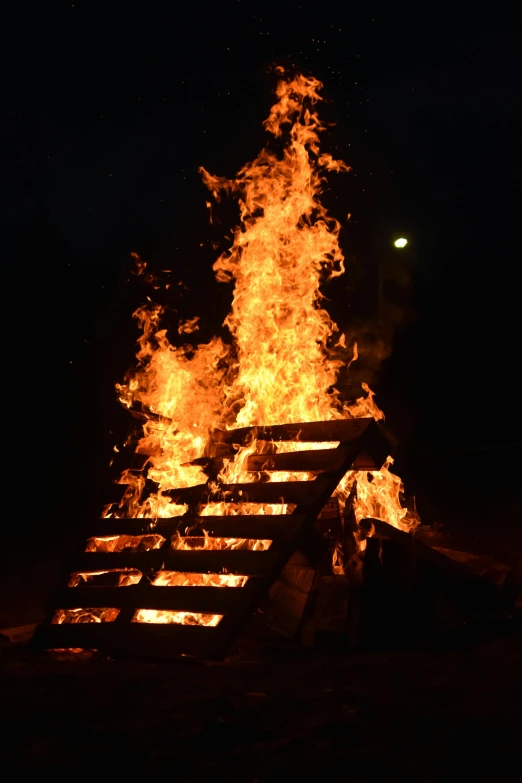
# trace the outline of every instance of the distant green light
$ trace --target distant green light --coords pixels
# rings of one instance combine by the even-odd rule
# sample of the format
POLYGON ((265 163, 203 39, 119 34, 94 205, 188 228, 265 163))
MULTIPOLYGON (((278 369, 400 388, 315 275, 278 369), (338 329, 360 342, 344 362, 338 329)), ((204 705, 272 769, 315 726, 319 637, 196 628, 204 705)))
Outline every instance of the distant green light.
POLYGON ((408 243, 407 239, 403 237, 399 238, 394 241, 394 246, 397 248, 401 249, 405 247, 408 243))

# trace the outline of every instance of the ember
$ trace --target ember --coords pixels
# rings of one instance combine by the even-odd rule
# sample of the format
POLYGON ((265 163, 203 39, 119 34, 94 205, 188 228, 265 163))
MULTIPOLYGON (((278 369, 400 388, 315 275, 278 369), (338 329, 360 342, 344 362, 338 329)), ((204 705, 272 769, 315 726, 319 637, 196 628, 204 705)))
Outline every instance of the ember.
POLYGON ((248 576, 229 574, 203 574, 163 571, 157 573, 152 582, 153 585, 162 586, 202 586, 225 587, 242 587, 248 582, 248 576))
POLYGON ((92 584, 97 585, 112 585, 121 587, 139 583, 142 577, 142 573, 135 569, 124 568, 122 569, 113 569, 109 571, 82 572, 71 574, 68 585, 71 587, 78 587, 82 585, 92 584))
POLYGON ((133 617, 132 622, 137 623, 168 624, 194 625, 210 627, 214 627, 218 625, 223 616, 188 612, 161 611, 141 609, 133 617))
POLYGON ((73 609, 61 610, 57 611, 52 621, 54 624, 71 623, 100 623, 113 622, 119 614, 119 610, 115 608, 93 608, 91 609, 77 608, 73 609))
POLYGON ((160 548, 166 540, 160 535, 149 535, 135 536, 123 535, 121 536, 113 536, 97 537, 89 539, 85 551, 90 552, 121 552, 128 549, 132 550, 147 551, 160 548))

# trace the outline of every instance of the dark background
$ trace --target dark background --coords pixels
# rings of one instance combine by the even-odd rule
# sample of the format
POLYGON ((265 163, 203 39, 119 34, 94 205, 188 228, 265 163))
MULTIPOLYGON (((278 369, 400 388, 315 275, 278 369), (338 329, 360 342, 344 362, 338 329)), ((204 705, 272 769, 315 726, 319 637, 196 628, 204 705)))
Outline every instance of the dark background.
POLYGON ((487 524, 493 510, 513 514, 520 510, 518 467, 521 433, 519 412, 519 212, 521 199, 520 112, 521 39, 515 21, 494 11, 445 15, 435 6, 385 12, 331 2, 262 4, 224 1, 213 4, 93 4, 80 1, 49 6, 21 5, 18 11, 3 12, 3 83, 0 115, 2 183, 2 289, 4 421, 4 508, 9 514, 6 532, 25 537, 30 519, 35 540, 75 523, 75 515, 98 510, 94 499, 112 448, 128 425, 116 402, 113 385, 132 364, 137 332, 130 315, 150 291, 131 274, 131 251, 139 252, 153 269, 168 269, 191 290, 178 288, 168 303, 183 316, 202 315, 204 339, 217 331, 230 304, 230 288, 213 282, 211 241, 223 239, 235 222, 233 208, 224 207, 221 226, 210 228, 205 203, 208 196, 196 170, 201 164, 214 173, 232 175, 266 143, 261 124, 273 99, 273 64, 299 68, 325 82, 322 117, 335 123, 324 144, 354 168, 351 174, 332 177, 326 201, 343 225, 341 240, 350 271, 327 290, 335 319, 352 335, 360 327, 366 336, 360 372, 367 371, 399 444, 398 467, 428 520, 475 515, 487 524), (380 350, 375 352, 378 265, 385 280, 380 350), (403 233, 411 241, 405 253, 392 249, 391 241, 403 233))

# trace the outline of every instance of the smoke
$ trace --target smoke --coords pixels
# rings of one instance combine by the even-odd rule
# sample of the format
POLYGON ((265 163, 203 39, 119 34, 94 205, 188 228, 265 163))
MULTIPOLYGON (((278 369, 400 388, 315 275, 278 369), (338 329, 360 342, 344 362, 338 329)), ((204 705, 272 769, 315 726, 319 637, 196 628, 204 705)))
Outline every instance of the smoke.
POLYGON ((406 326, 416 320, 418 316, 414 303, 413 282, 414 250, 409 247, 407 251, 396 251, 390 243, 389 247, 382 248, 375 259, 370 251, 346 260, 344 299, 345 316, 340 323, 347 345, 357 344, 358 359, 348 368, 342 370, 337 384, 343 395, 349 399, 360 396, 362 383, 368 383, 372 388, 378 384, 386 360, 391 356, 397 337, 406 326))

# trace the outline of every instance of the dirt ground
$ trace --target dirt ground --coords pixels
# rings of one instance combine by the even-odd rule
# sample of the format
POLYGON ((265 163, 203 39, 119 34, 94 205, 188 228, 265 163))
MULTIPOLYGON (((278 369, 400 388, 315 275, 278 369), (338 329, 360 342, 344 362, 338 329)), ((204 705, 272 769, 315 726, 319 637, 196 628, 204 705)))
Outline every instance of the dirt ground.
MULTIPOLYGON (((522 631, 512 624, 479 641, 455 642, 438 649, 355 655, 272 645, 269 649, 252 646, 218 664, 170 663, 110 659, 99 655, 62 656, 34 652, 21 645, 5 645, 0 652, 1 694, 0 769, 13 771, 17 778, 45 771, 74 778, 91 773, 136 775, 164 772, 177 781, 226 781, 319 780, 334 776, 343 781, 399 780, 428 782, 452 780, 521 781, 522 762, 522 631)), ((24 554, 25 571, 12 557, 0 595, 0 628, 40 621, 49 592, 56 584, 63 553, 54 551, 50 560, 37 548, 31 556, 24 554)), ((520 551, 520 531, 494 531, 495 555, 507 561, 520 551)), ((492 551, 492 533, 473 529, 474 551, 492 551)))
POLYGON ((15 646, 3 654, 1 760, 18 776, 46 770, 74 776, 91 772, 142 773, 165 772, 179 781, 227 781, 316 780, 332 775, 347 781, 399 780, 404 781, 474 780, 519 781, 522 762, 522 636, 519 632, 456 650, 349 656, 292 651, 264 654, 261 660, 231 660, 211 665, 175 664, 36 654, 15 646))

